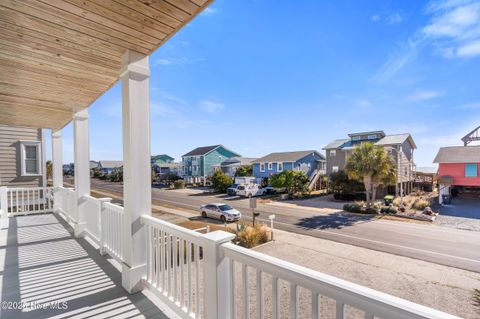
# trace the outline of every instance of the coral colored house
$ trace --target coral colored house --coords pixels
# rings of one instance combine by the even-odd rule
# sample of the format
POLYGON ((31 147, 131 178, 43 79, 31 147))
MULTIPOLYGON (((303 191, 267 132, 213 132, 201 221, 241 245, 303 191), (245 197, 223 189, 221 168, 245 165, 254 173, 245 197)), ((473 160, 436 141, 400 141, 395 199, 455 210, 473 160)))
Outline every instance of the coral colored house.
POLYGON ((476 190, 478 187, 478 191, 480 194, 480 146, 457 146, 453 147, 442 147, 435 158, 434 162, 439 164, 438 174, 439 178, 439 198, 441 204, 442 202, 442 195, 449 195, 453 186, 461 192, 463 189, 476 190))

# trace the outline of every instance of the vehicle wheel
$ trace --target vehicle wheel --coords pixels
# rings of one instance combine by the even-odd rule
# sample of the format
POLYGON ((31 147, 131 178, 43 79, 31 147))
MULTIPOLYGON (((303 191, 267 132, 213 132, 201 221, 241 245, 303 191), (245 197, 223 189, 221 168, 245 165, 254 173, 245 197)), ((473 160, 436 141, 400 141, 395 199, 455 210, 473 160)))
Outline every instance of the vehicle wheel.
POLYGON ((205 211, 202 211, 202 214, 201 214, 203 218, 207 218, 207 215, 205 211))
POLYGON ((226 221, 226 217, 222 215, 220 218, 223 223, 227 222, 226 221))

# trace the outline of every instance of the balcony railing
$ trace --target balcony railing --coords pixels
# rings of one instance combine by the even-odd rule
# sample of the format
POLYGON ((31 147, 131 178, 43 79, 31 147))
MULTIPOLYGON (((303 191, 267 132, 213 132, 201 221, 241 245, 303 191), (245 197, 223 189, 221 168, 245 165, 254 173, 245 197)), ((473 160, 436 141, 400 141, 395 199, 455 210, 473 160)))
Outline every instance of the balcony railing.
MULTIPOLYGON (((222 231, 209 232, 204 234, 175 225, 144 214, 140 221, 147 231, 145 247, 146 251, 146 271, 144 278, 147 287, 167 306, 181 318, 231 319, 256 317, 291 318, 308 317, 318 319, 328 312, 338 319, 349 317, 362 318, 421 318, 448 319, 457 317, 328 275, 248 249, 234 245, 231 241, 235 235, 222 231), (327 308, 325 299, 329 300, 327 308)), ((44 196, 35 195, 33 201, 16 204, 16 199, 22 199, 21 191, 0 188, 0 213, 2 217, 46 211, 53 195, 55 203, 51 207, 69 222, 84 224, 85 234, 98 243, 101 253, 109 254, 119 262, 124 262, 125 247, 122 236, 124 229, 124 207, 109 203, 109 199, 101 199, 85 196, 76 201, 74 189, 60 187, 53 190, 40 190, 44 196), (78 210, 83 210, 84 220, 78 220, 78 210), (13 207, 7 200, 14 194, 13 207), (41 210, 32 203, 44 205, 41 210)), ((37 188, 29 192, 39 194, 37 188)))

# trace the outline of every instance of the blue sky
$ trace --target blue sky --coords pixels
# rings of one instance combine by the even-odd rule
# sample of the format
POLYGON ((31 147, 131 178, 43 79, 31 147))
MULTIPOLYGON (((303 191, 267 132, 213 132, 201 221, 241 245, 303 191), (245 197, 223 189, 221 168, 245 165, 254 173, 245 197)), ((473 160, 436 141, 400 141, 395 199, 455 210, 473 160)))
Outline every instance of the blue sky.
MULTIPOLYGON (((262 156, 274 151, 313 149, 319 150, 331 140, 344 137, 351 132, 370 130, 383 130, 388 134, 410 132, 417 144, 416 162, 418 166, 430 166, 439 146, 460 145, 460 138, 480 123, 480 1, 445 0, 432 2, 410 1, 352 1, 217 0, 203 13, 161 47, 150 57, 151 73, 151 154, 166 153, 180 160, 181 155, 198 146, 221 144, 245 156, 252 157, 262 156)), ((91 158, 96 160, 122 159, 121 92, 119 83, 90 107, 90 122, 91 158)), ((64 160, 69 163, 73 158, 72 125, 64 127, 64 160)))

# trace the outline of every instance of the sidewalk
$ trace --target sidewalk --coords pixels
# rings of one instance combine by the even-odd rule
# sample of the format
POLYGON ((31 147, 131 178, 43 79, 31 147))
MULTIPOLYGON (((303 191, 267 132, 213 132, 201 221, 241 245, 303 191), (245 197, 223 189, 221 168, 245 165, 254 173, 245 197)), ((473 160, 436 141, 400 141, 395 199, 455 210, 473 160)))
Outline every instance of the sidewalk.
POLYGON ((424 305, 466 318, 480 318, 480 305, 475 305, 472 298, 474 289, 480 289, 480 274, 404 257, 312 237, 278 230, 274 230, 275 240, 254 249, 258 251, 279 258, 337 277, 424 305))

